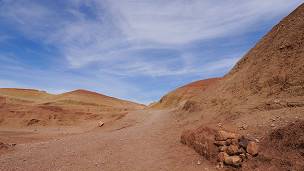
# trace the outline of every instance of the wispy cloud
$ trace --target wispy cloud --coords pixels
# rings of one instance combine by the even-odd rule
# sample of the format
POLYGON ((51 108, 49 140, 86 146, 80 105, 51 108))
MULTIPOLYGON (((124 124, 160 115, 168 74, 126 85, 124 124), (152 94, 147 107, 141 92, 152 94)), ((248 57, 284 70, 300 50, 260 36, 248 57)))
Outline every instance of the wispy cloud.
POLYGON ((262 19, 270 19, 293 7, 302 1, 292 1, 287 4, 285 0, 270 0, 264 1, 260 0, 250 1, 243 1, 235 0, 221 1, 214 3, 214 1, 207 1, 195 0, 187 1, 183 0, 171 1, 154 0, 138 1, 127 0, 125 1, 111 1, 110 5, 113 11, 120 14, 114 16, 120 18, 119 26, 128 37, 129 40, 144 41, 166 44, 180 44, 191 43, 192 41, 216 38, 246 31, 246 29, 262 19), (274 8, 274 3, 276 4, 274 8))
MULTIPOLYGON (((41 1, 25 0, 21 1, 9 0, 0 0, 0 23, 7 27, 12 32, 16 32, 21 35, 23 39, 38 43, 32 47, 45 46, 54 48, 57 52, 48 54, 48 58, 55 59, 57 65, 44 70, 35 61, 26 63, 28 59, 35 58, 24 55, 21 48, 18 58, 14 58, 14 52, 0 54, 0 65, 1 69, 0 78, 12 77, 12 81, 4 79, 0 84, 7 85, 17 85, 48 90, 52 92, 75 89, 80 87, 95 90, 109 95, 146 102, 156 98, 174 86, 162 88, 157 91, 146 91, 151 89, 148 84, 156 84, 168 81, 169 76, 176 83, 178 79, 184 79, 183 84, 190 80, 204 77, 221 75, 230 69, 252 44, 246 41, 248 46, 244 46, 242 42, 238 42, 236 38, 261 29, 265 23, 273 22, 286 15, 302 2, 302 0, 289 1, 285 0, 253 0, 249 1, 237 0, 216 1, 208 0, 176 0, 172 1, 154 0, 87 0, 41 1), (38 67, 29 66, 24 64, 35 63, 38 67), (80 77, 78 73, 86 73, 80 77), (144 96, 134 95, 144 93, 144 96), (17 60, 22 58, 22 62, 17 60)), ((0 27, 0 43, 7 42, 11 39, 10 35, 3 34, 0 27)), ((34 56, 38 58, 44 55, 37 51, 34 56)), ((9 47, 7 51, 15 48, 9 47)))
MULTIPOLYGON (((302 2, 300 0, 296 0, 286 3, 286 0, 272 0, 264 1, 260 0, 248 1, 231 0, 218 2, 197 0, 187 1, 182 0, 174 1, 148 0, 142 1, 124 0, 126 1, 90 0, 86 1, 68 1, 64 6, 63 10, 57 9, 53 10, 42 3, 38 3, 21 1, 4 1, 1 9, 0 16, 9 20, 20 26, 19 27, 28 37, 37 37, 42 39, 47 43, 57 46, 73 68, 79 68, 95 62, 113 65, 112 71, 119 68, 113 61, 117 60, 132 65, 122 68, 123 74, 129 69, 129 73, 138 73, 155 76, 155 75, 174 74, 183 74, 190 70, 182 68, 178 71, 171 71, 170 64, 160 65, 152 59, 138 60, 139 58, 131 56, 134 49, 139 49, 167 47, 173 50, 180 50, 181 47, 199 41, 204 41, 246 32, 252 30, 261 20, 265 21, 281 15, 302 2), (83 10, 83 8, 87 8, 90 12, 89 14, 83 10)), ((176 60, 183 60, 181 56, 176 56, 176 60)), ((108 68, 101 68, 102 71, 108 68)))

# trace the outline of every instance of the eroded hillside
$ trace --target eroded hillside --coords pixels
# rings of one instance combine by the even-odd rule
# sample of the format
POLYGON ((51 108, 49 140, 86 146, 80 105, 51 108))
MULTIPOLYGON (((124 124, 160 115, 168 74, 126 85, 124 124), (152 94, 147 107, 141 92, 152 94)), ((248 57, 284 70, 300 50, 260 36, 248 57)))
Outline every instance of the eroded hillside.
MULTIPOLYGON (((216 148, 209 134, 218 130, 224 130, 229 131, 246 136, 246 139, 253 140, 263 146, 272 147, 273 138, 269 138, 277 132, 283 137, 302 138, 303 133, 295 134, 285 131, 277 131, 296 127, 302 123, 304 119, 304 8, 303 4, 279 23, 250 50, 236 65, 229 73, 209 86, 192 88, 191 84, 183 87, 189 87, 189 89, 180 88, 163 97, 159 103, 155 105, 163 108, 168 107, 174 108, 176 112, 183 113, 188 113, 189 117, 193 117, 193 113, 200 117, 201 127, 183 134, 184 140, 184 142, 198 151, 202 151, 202 155, 206 154, 216 148), (208 144, 206 149, 205 143, 208 144)), ((303 142, 301 141, 300 145, 294 148, 293 153, 285 153, 283 149, 288 147, 288 144, 269 150, 262 148, 260 152, 259 157, 248 161, 244 159, 244 169, 258 169, 260 168, 274 170, 303 169, 304 165, 300 156, 302 155, 303 142)), ((214 156, 209 159, 215 161, 218 157, 214 156)))

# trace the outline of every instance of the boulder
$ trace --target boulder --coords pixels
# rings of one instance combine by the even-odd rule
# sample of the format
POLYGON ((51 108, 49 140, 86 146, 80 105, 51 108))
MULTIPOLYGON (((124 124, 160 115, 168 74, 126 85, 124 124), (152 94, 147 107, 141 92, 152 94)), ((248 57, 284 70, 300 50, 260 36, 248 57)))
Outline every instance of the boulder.
POLYGON ((234 166, 240 166, 242 162, 242 159, 238 156, 230 156, 228 155, 224 157, 224 164, 234 166))
POLYGON ((225 164, 230 165, 236 167, 237 167, 241 166, 242 162, 242 159, 238 156, 225 156, 224 161, 225 164))
POLYGON ((238 137, 238 135, 234 133, 229 132, 221 130, 217 132, 215 136, 215 140, 218 141, 226 141, 228 139, 237 139, 238 137))
POLYGON ((257 143, 256 143, 252 141, 250 141, 247 146, 247 149, 246 149, 249 154, 253 156, 256 156, 258 153, 258 147, 257 143))
POLYGON ((229 155, 234 155, 239 153, 239 147, 236 145, 230 145, 229 147, 228 145, 227 152, 229 155))

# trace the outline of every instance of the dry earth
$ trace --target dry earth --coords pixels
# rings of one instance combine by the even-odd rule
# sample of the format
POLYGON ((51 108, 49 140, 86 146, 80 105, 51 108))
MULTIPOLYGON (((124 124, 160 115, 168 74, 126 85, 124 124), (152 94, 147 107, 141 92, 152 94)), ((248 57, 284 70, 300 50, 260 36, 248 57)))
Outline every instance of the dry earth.
MULTIPOLYGON (((25 143, 17 144, 12 151, 0 155, 0 170, 113 170, 137 170, 141 171, 148 170, 190 170, 214 170, 214 166, 210 164, 192 150, 181 144, 179 139, 181 131, 185 128, 193 125, 186 126, 189 121, 183 120, 179 120, 179 117, 169 111, 163 110, 144 110, 133 112, 111 124, 107 124, 102 127, 84 133, 78 134, 55 137, 44 137, 50 139, 37 139, 30 143, 25 143)), ((17 135, 10 139, 5 139, 11 143, 18 139, 17 135)), ((4 138, 3 131, 0 135, 0 141, 4 138)))

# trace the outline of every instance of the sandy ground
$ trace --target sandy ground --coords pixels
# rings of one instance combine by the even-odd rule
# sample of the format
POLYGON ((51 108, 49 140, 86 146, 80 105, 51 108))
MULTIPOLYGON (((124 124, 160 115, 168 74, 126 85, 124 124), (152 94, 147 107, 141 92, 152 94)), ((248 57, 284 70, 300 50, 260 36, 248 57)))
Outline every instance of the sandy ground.
MULTIPOLYGON (((45 138, 40 141, 18 144, 13 151, 0 155, 0 170, 80 170, 138 170, 142 171, 147 170, 214 170, 215 167, 204 161, 202 157, 189 148, 180 143, 180 133, 184 128, 174 117, 170 112, 153 110, 153 111, 144 110, 131 113, 122 119, 101 128, 97 128, 88 132, 66 136, 60 136, 47 139, 45 138), (199 160, 202 164, 197 164, 199 160)), ((0 136, 3 136, 3 132, 0 136)))

